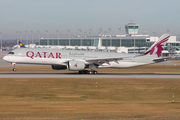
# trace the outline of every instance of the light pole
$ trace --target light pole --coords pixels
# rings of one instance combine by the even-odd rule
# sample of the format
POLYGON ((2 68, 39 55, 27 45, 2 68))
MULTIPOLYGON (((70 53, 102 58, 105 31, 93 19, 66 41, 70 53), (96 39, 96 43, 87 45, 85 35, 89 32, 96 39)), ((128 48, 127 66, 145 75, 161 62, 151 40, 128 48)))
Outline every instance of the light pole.
POLYGON ((1 53, 3 51, 2 46, 2 33, 0 31, 1 37, 1 53))
POLYGON ((40 31, 37 31, 39 35, 39 46, 40 44, 40 31))
POLYGON ((101 37, 102 35, 102 28, 99 28, 100 32, 101 37))
POLYGON ((108 31, 104 31, 105 36, 107 32, 108 31))
POLYGON ((155 40, 155 36, 156 32, 153 32, 154 36, 154 42, 155 40))
POLYGON ((18 39, 22 42, 23 42, 22 39, 22 35, 21 31, 19 31, 20 35, 20 39, 18 39))
POLYGON ((20 32, 16 31, 17 35, 17 45, 18 45, 19 33, 20 32))
POLYGON ((28 45, 28 31, 25 31, 26 33, 27 40, 26 44, 28 45))
POLYGON ((91 31, 89 31, 89 36, 91 36, 91 31))
POLYGON ((147 31, 144 31, 143 36, 148 33, 147 32, 147 31))
POLYGON ((32 45, 33 43, 33 31, 31 31, 32 35, 32 45))
POLYGON ((154 36, 156 33, 157 32, 153 32, 154 36))
POLYGON ((49 30, 46 30, 47 34, 47 45, 49 45, 49 30))
POLYGON ((70 45, 70 29, 66 30, 69 32, 69 47, 70 45))
POLYGON ((59 44, 59 30, 60 29, 56 30, 58 34, 58 46, 59 44))
POLYGON ((112 27, 108 28, 109 29, 111 38, 110 39, 110 46, 112 46, 112 30, 111 32, 112 28, 110 28, 112 27))
POLYGON ((84 37, 86 37, 86 32, 84 32, 84 37))
POLYGON ((82 29, 79 29, 79 30, 81 33, 81 44, 80 44, 82 47, 82 29))
POLYGON ((92 41, 93 37, 93 28, 92 28, 90 29, 89 29, 91 33, 91 46, 93 46, 93 41, 92 43, 93 39, 92 41))
POLYGON ((121 46, 121 27, 117 28, 120 30, 120 48, 121 46))

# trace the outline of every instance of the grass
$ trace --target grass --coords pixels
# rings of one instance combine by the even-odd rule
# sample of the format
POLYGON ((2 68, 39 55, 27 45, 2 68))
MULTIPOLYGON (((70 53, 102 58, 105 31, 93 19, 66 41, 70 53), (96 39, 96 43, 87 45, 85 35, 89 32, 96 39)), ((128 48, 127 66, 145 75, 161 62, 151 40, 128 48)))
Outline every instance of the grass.
POLYGON ((171 59, 167 59, 167 61, 180 61, 180 59, 176 59, 172 58, 171 59))
MULTIPOLYGON (((134 67, 134 68, 118 69, 109 68, 101 69, 97 69, 97 71, 101 73, 101 72, 105 73, 109 72, 118 73, 126 73, 130 72, 137 73, 180 73, 180 65, 175 65, 177 66, 171 65, 148 65, 146 66, 134 67)), ((65 73, 72 72, 78 72, 76 71, 60 70, 55 70, 51 69, 51 66, 25 66, 21 67, 17 66, 17 71, 15 72, 34 72, 36 73, 41 72, 48 73, 53 72, 54 74, 54 72, 58 73, 60 72, 64 73, 65 71, 65 73)), ((0 67, 0 72, 13 72, 12 69, 14 67, 0 67)))
POLYGON ((72 78, 74 79, 66 78, 12 78, 6 78, 0 79, 0 116, 58 116, 63 117, 72 116, 103 115, 132 115, 136 116, 159 115, 180 115, 180 87, 180 79, 146 79, 140 78, 136 79, 130 78, 115 78, 110 79, 100 78, 72 78), (172 103, 172 98, 173 94, 175 97, 175 103, 172 103), (95 86, 97 81, 97 87, 95 86))
MULTIPOLYGON (((179 97, 180 89, 179 87, 180 83, 180 79, 146 79, 140 78, 136 79, 130 78, 113 78, 109 79, 101 78, 95 79, 97 78, 75 78, 71 79, 65 78, 8 78, 0 78, 0 117, 3 116, 8 117, 25 116, 31 118, 38 119, 33 116, 41 116, 41 118, 46 118, 54 116, 58 116, 61 118, 65 118, 71 116, 89 116, 93 115, 98 116, 105 115, 130 116, 128 115, 143 117, 160 115, 161 116, 180 115, 180 95, 179 97), (172 100, 173 94, 175 97, 175 101, 173 104, 172 100), (97 81, 97 87, 95 86, 97 81)), ((120 73, 118 72, 126 73, 130 72, 137 73, 180 73, 180 65, 150 65, 138 67, 125 69, 114 69, 110 68, 106 69, 96 69, 100 73, 109 73, 107 72, 120 73)), ((64 73, 71 72, 76 72, 78 71, 59 70, 61 71, 52 70, 50 66, 33 66, 27 67, 16 67, 18 72, 39 72, 48 73, 55 72, 59 73, 60 72, 64 73)), ((14 67, 0 67, 0 72, 13 72, 12 69, 14 67)))

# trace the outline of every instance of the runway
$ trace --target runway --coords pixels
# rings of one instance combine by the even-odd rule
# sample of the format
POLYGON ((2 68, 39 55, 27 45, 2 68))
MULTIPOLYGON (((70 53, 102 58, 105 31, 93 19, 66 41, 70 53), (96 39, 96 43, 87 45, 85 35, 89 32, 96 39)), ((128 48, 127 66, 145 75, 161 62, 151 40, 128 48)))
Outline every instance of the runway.
POLYGON ((0 78, 180 78, 180 73, 99 73, 95 75, 93 74, 86 74, 70 73, 0 73, 0 78))

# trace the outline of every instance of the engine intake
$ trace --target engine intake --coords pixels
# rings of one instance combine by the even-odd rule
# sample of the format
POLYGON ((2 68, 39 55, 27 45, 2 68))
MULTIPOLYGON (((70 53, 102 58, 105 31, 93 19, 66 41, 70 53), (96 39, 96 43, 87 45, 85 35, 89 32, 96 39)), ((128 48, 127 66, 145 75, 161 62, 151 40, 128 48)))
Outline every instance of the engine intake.
POLYGON ((84 70, 85 66, 85 63, 80 61, 69 61, 68 65, 68 69, 74 71, 84 70))

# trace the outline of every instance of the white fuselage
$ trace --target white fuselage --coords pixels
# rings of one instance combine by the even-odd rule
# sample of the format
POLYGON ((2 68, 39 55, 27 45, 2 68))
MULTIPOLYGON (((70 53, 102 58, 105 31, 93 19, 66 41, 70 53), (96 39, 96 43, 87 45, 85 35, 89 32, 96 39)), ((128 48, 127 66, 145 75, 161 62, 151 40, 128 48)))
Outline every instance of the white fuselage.
POLYGON ((86 59, 100 58, 117 57, 124 57, 122 60, 112 61, 106 63, 105 61, 104 63, 99 65, 98 68, 110 68, 108 67, 115 68, 126 68, 139 66, 156 63, 152 60, 155 58, 157 58, 157 56, 155 55, 148 55, 135 57, 135 55, 131 54, 104 52, 85 51, 73 50, 62 50, 52 49, 34 48, 36 49, 28 48, 22 48, 20 49, 16 49, 10 52, 12 53, 3 57, 4 60, 11 63, 22 64, 32 64, 51 65, 67 65, 67 61, 72 60, 81 61, 88 65, 92 63, 87 62, 86 59))

